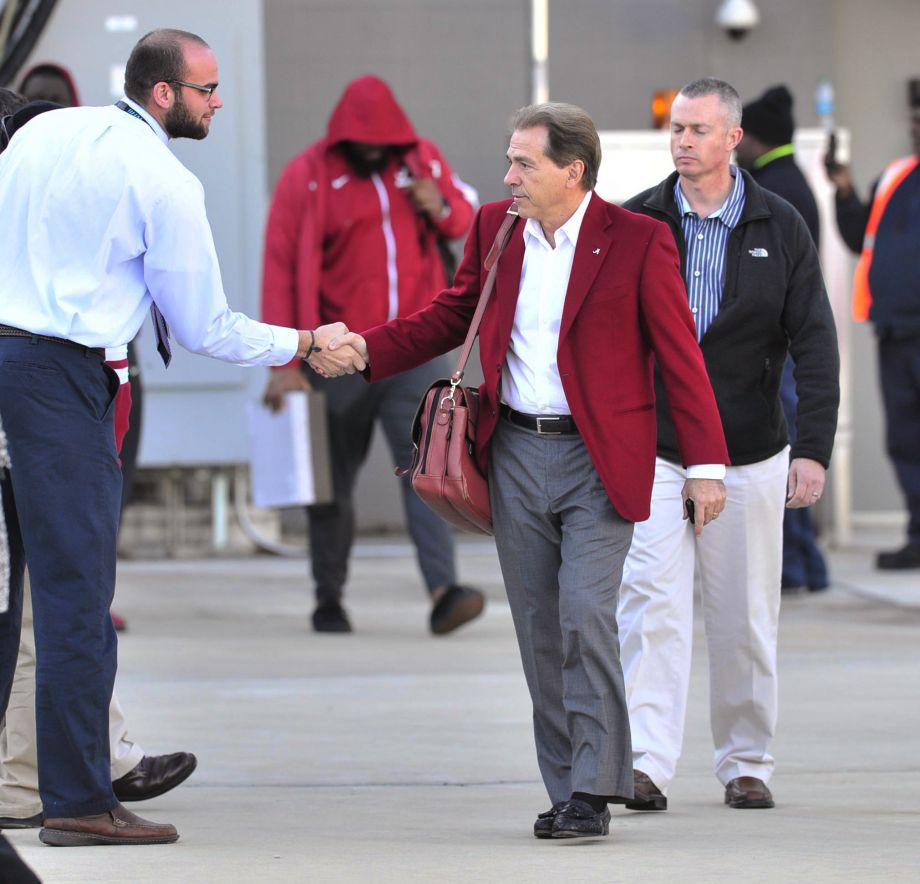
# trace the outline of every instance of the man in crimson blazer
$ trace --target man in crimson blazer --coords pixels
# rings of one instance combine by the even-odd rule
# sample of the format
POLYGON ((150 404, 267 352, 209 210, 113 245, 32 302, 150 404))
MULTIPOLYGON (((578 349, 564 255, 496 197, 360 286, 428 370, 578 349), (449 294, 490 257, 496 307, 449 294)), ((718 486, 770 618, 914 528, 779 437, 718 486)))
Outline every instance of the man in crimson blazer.
POLYGON ((613 206, 592 193, 602 152, 594 124, 583 109, 553 102, 524 108, 514 116, 505 181, 513 199, 484 206, 478 214, 454 285, 417 313, 332 342, 330 349, 351 344, 360 355, 354 365, 374 382, 448 351, 464 341, 485 277, 483 261, 510 206, 521 215, 498 265, 495 290, 481 322, 480 351, 484 379, 477 436, 478 454, 488 473, 496 543, 532 701, 538 762, 553 807, 535 820, 534 835, 559 838, 608 834, 608 801, 623 802, 633 795, 630 735, 618 645, 615 603, 635 521, 648 517, 656 444, 652 357, 659 363, 675 419, 683 461, 689 468, 683 498, 693 498, 697 533, 725 507, 723 477, 727 454, 719 415, 696 340, 673 239, 664 225, 613 206))

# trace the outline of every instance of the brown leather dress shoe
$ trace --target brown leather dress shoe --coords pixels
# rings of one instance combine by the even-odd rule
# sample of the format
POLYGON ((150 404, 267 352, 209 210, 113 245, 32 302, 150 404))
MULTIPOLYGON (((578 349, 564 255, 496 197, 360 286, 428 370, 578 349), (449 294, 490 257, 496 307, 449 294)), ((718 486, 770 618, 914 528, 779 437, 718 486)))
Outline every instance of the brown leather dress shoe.
POLYGON ((663 795, 648 775, 638 769, 634 769, 634 799, 625 802, 625 807, 630 810, 645 811, 666 811, 668 804, 667 797, 663 795))
POLYGON ((774 808, 774 802, 771 792, 763 781, 754 777, 740 777, 732 780, 726 785, 724 802, 734 809, 749 809, 774 808))
POLYGON ((38 837, 43 843, 54 846, 128 845, 163 844, 175 842, 179 837, 176 828, 169 824, 157 824, 141 818, 132 813, 119 804, 103 814, 72 818, 46 818, 38 837))

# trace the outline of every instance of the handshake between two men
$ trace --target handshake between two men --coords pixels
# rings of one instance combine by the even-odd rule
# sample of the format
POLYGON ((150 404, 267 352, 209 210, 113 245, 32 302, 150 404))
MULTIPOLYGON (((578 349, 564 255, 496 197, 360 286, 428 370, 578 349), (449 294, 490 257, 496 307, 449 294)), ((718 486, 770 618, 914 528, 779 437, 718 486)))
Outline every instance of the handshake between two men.
MULTIPOLYGON (((312 331, 301 331, 297 356, 319 375, 330 378, 363 371, 367 367, 368 355, 365 341, 361 335, 349 331, 345 323, 337 322, 321 326, 312 331)), ((277 413, 282 407, 284 393, 295 390, 311 390, 311 385, 297 364, 273 372, 263 397, 264 404, 277 413)))
MULTIPOLYGON (((337 322, 318 327, 313 331, 302 331, 298 357, 320 376, 330 378, 364 371, 370 361, 365 339, 358 333, 350 332, 344 323, 337 322)), ((685 509, 683 517, 694 523, 697 537, 701 534, 704 526, 717 517, 725 505, 725 489, 721 480, 693 478, 687 480, 684 491, 685 501, 688 497, 693 505, 685 509)), ((296 364, 273 371, 262 402, 273 411, 278 412, 283 406, 284 394, 290 391, 313 389, 300 365, 296 364)), ((790 506, 801 505, 794 501, 790 506)))

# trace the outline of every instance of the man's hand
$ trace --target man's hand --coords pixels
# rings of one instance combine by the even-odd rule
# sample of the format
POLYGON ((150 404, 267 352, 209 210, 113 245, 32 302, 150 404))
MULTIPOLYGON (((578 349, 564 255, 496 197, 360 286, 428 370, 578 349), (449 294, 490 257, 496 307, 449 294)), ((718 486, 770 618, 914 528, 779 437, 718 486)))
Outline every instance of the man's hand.
POLYGON ((696 536, 700 536, 705 525, 719 516, 725 506, 726 492, 723 481, 718 479, 708 479, 697 478, 686 480, 682 492, 683 512, 683 518, 687 519, 686 504, 687 499, 694 501, 694 532, 696 536))
POLYGON ((427 215, 435 220, 444 215, 445 211, 445 202, 440 190, 433 179, 415 179, 405 189, 416 210, 427 215))
POLYGON ((318 327, 313 333, 316 349, 309 353, 304 361, 318 374, 324 377, 335 377, 364 370, 365 364, 358 354, 349 348, 340 348, 339 352, 333 353, 328 349, 331 341, 348 333, 347 327, 344 323, 338 322, 318 327))
POLYGON ((366 367, 366 360, 356 351, 351 346, 341 345, 336 351, 327 348, 320 353, 314 355, 309 362, 310 367, 319 375, 330 378, 363 371, 366 367))
POLYGON ((852 193, 854 188, 850 168, 848 165, 838 164, 826 164, 826 169, 827 177, 834 186, 841 197, 847 197, 852 193))
POLYGON ((346 374, 351 374, 364 371, 369 363, 366 344, 362 336, 346 331, 331 339, 322 352, 316 354, 310 359, 309 364, 317 373, 325 377, 336 377, 346 374))
POLYGON ((309 391, 313 389, 298 366, 292 366, 279 369, 271 372, 269 382, 261 400, 271 411, 276 412, 282 410, 284 403, 283 397, 286 392, 298 390, 309 391))
POLYGON ((347 327, 342 321, 318 327, 315 331, 305 330, 298 331, 299 341, 296 357, 305 361, 310 359, 312 351, 311 346, 322 350, 331 339, 348 331, 347 327))
POLYGON ((806 458, 796 458, 791 461, 788 475, 786 508, 799 508, 808 506, 817 502, 823 493, 825 482, 825 469, 821 464, 814 460, 806 458))
POLYGON ((321 350, 325 350, 333 339, 348 332, 347 326, 341 322, 336 322, 321 326, 315 329, 315 344, 321 350))
POLYGON ((363 371, 367 366, 367 352, 364 340, 360 335, 348 332, 347 327, 341 323, 330 324, 316 330, 317 345, 322 347, 321 351, 313 354, 308 363, 313 370, 325 377, 336 377, 363 371))
POLYGON ((369 356, 365 339, 358 333, 350 332, 339 336, 332 340, 329 345, 329 350, 337 350, 344 347, 351 348, 360 358, 366 365, 358 370, 364 371, 364 367, 369 364, 369 356))

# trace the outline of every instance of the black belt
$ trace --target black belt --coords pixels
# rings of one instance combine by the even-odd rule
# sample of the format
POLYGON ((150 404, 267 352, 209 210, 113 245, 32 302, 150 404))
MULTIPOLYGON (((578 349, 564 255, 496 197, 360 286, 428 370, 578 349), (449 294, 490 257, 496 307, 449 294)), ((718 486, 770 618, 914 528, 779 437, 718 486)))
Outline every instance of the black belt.
POLYGON ((577 435, 579 431, 571 415, 532 415, 515 411, 503 403, 500 408, 501 415, 512 424, 531 430, 543 435, 577 435))
POLYGON ((13 337, 21 337, 36 338, 42 340, 65 345, 78 349, 84 352, 99 356, 105 360, 105 349, 89 347, 70 340, 52 336, 35 333, 7 325, 0 324, 0 336, 13 337))

